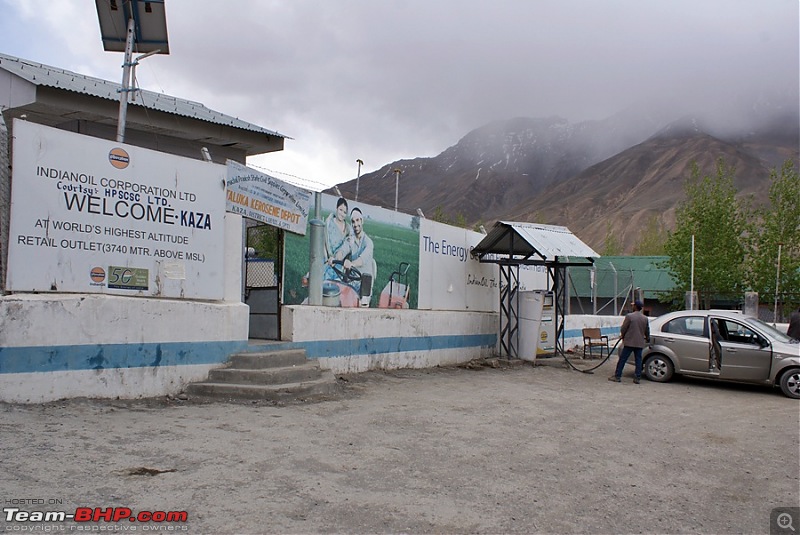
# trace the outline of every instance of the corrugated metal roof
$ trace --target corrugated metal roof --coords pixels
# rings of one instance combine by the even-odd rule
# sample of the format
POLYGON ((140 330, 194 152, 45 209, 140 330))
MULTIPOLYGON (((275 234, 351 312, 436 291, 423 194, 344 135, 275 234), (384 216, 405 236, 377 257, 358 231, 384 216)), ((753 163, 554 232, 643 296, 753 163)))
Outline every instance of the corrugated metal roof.
MULTIPOLYGON (((666 266, 667 256, 604 256, 595 261, 597 292, 597 297, 613 297, 615 292, 615 276, 618 291, 631 284, 636 288, 641 288, 644 292, 645 298, 656 298, 661 294, 674 289, 675 283, 666 266)), ((577 296, 588 297, 592 295, 591 284, 590 267, 571 267, 570 274, 573 285, 573 291, 577 296)))
MULTIPOLYGON (((106 99, 119 101, 120 84, 80 74, 11 56, 0 54, 0 68, 38 86, 45 86, 84 94, 106 99)), ((226 126, 284 138, 289 137, 282 134, 210 109, 200 103, 146 90, 137 90, 135 101, 129 102, 129 106, 142 106, 146 108, 226 126)))
POLYGON ((599 255, 574 235, 567 227, 521 222, 498 221, 484 239, 473 249, 473 253, 480 256, 491 255, 498 255, 507 259, 519 260, 523 263, 547 264, 556 262, 563 263, 572 263, 579 259, 580 263, 588 263, 599 255))

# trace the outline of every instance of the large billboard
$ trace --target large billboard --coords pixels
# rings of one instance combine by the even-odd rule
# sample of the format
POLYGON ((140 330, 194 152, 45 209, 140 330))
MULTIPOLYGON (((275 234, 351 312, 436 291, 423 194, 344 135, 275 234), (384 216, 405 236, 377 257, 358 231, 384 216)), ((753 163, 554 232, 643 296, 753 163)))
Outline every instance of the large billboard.
MULTIPOLYGON (((324 245, 323 304, 342 307, 417 308, 417 295, 419 280, 419 217, 323 194, 321 198, 321 213, 325 227, 324 245)), ((310 237, 307 232, 305 237, 287 233, 285 240, 283 304, 307 304, 310 248, 310 237)))
MULTIPOLYGON (((342 198, 322 194, 321 214, 324 225, 324 257, 322 298, 324 305, 345 307, 410 308, 442 310, 498 311, 501 281, 497 264, 481 263, 471 256, 471 250, 486 236, 476 232, 342 198)), ((285 240, 283 304, 303 304, 308 302, 308 288, 310 237, 306 236, 287 235, 285 240)), ((519 290, 547 288, 547 274, 544 266, 519 266, 519 290)))
MULTIPOLYGON (((420 265, 419 308, 441 310, 499 311, 499 296, 502 282, 497 264, 480 262, 471 255, 472 250, 486 235, 476 232, 424 219, 420 223, 420 265)), ((547 274, 544 266, 519 266, 519 291, 547 288, 547 274)))
POLYGON ((420 308, 444 310, 496 311, 499 304, 499 280, 497 266, 492 264, 481 264, 470 255, 471 250, 485 235, 471 231, 425 219, 420 224, 420 258, 422 277, 420 289, 420 308))
POLYGON ((226 166, 171 155, 120 143, 89 137, 15 119, 13 126, 13 161, 8 264, 6 287, 7 291, 70 292, 205 299, 223 299, 223 260, 226 166))

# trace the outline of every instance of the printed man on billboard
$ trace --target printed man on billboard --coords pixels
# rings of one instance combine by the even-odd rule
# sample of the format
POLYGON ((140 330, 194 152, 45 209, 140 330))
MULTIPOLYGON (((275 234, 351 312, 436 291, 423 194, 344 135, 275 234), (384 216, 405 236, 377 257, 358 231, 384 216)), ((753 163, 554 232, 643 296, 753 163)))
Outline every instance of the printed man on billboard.
POLYGON ((350 217, 353 233, 348 239, 346 244, 342 247, 337 255, 343 260, 343 266, 346 271, 355 268, 361 273, 361 279, 348 283, 362 296, 371 294, 372 279, 374 275, 373 270, 373 254, 374 250, 372 239, 363 231, 363 215, 359 207, 354 207, 350 213, 350 217), (360 291, 363 284, 364 291, 360 291))

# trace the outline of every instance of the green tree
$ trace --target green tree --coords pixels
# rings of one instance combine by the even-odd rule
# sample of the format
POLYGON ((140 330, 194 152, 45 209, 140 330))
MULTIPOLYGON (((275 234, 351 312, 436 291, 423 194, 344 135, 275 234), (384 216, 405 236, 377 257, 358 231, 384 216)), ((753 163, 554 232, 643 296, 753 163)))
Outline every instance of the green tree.
POLYGON ((683 298, 683 292, 690 290, 692 273, 691 249, 694 235, 694 288, 702 305, 707 309, 714 297, 741 295, 744 289, 745 273, 745 260, 748 255, 747 243, 749 220, 749 207, 735 198, 736 190, 733 182, 734 170, 721 159, 716 164, 716 176, 702 175, 698 165, 693 163, 689 177, 685 184, 685 201, 677 208, 676 227, 665 243, 665 251, 669 258, 667 263, 680 294, 672 297, 683 298))
POLYGON ((441 205, 437 205, 434 209, 433 213, 430 218, 434 221, 446 224, 450 224, 450 218, 445 212, 441 205))
POLYGON ((780 243, 780 268, 779 293, 795 292, 794 297, 786 295, 787 299, 781 299, 786 306, 796 306, 800 290, 800 176, 792 160, 786 160, 780 171, 773 169, 770 176, 769 205, 760 208, 757 212, 759 227, 753 238, 754 244, 750 263, 749 261, 751 290, 758 291, 762 302, 768 301, 774 296, 778 270, 778 251, 780 243))
POLYGON ((545 217, 540 210, 538 210, 529 216, 528 220, 532 223, 542 224, 546 224, 546 219, 545 217))
POLYGON ((610 222, 607 222, 606 227, 606 235, 604 239, 604 245, 600 254, 603 256, 619 256, 622 252, 622 247, 620 242, 616 235, 612 230, 610 222))
POLYGON ((464 228, 468 227, 467 221, 463 213, 457 212, 454 217, 445 211, 441 205, 437 205, 434 210, 430 218, 432 220, 441 223, 464 228))
POLYGON ((665 254, 665 245, 670 233, 660 222, 657 214, 653 214, 648 220, 644 227, 636 244, 634 245, 633 254, 637 256, 660 256, 665 254))

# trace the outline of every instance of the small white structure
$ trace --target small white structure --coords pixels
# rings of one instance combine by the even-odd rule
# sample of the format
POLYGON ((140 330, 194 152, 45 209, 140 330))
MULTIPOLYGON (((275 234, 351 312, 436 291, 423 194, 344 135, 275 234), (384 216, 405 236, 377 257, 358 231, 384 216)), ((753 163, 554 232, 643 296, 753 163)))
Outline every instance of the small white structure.
POLYGON ((126 144, 114 141, 120 85, 0 54, 0 279, 5 293, 0 299, 0 400, 11 402, 42 402, 68 397, 145 397, 180 391, 185 383, 204 378, 210 368, 221 365, 231 353, 247 346, 248 307, 241 302, 242 218, 224 211, 224 163, 228 158, 243 163, 247 156, 283 149, 283 135, 206 108, 202 104, 142 90, 128 109, 126 144), (216 163, 203 163, 201 148, 206 147, 216 163), (164 171, 170 168, 172 184, 164 184, 164 171), (8 172, 13 152, 15 160, 12 177, 8 172), (207 177, 193 181, 195 172, 207 177))

